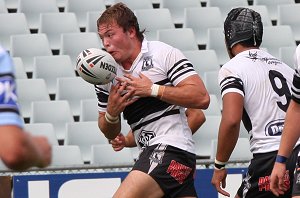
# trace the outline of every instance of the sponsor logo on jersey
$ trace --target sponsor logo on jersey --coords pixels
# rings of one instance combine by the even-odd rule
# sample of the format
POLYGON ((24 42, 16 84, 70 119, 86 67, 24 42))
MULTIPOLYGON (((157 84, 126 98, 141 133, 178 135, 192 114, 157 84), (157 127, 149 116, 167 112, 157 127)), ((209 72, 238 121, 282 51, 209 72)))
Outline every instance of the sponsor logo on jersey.
POLYGON ((265 57, 259 57, 257 56, 257 52, 256 50, 253 54, 250 50, 249 52, 249 56, 246 58, 248 58, 255 62, 255 61, 259 60, 268 64, 274 64, 272 65, 282 64, 282 63, 279 59, 275 58, 265 57))
POLYGON ((277 120, 269 122, 266 127, 265 130, 266 137, 267 136, 280 136, 282 133, 284 125, 284 119, 280 119, 282 120, 277 120))
POLYGON ((142 71, 147 71, 152 68, 153 68, 153 63, 152 56, 147 56, 146 58, 145 56, 143 60, 142 71))

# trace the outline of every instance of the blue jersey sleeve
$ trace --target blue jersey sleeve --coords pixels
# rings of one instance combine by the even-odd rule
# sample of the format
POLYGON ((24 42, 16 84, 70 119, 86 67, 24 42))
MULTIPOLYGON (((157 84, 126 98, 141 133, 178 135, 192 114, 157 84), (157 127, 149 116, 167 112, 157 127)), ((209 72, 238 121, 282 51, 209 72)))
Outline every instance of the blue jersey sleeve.
POLYGON ((7 52, 2 48, 0 48, 0 125, 16 125, 22 127, 23 125, 23 121, 20 115, 20 114, 17 102, 16 87, 14 76, 13 64, 11 59, 7 52))

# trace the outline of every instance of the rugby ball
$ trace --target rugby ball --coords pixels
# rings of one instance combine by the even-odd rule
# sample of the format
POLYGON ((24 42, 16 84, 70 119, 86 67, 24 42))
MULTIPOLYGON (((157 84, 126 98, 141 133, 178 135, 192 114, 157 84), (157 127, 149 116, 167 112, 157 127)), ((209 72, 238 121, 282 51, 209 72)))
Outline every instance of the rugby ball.
POLYGON ((84 50, 78 55, 76 63, 76 70, 81 78, 82 78, 86 81, 92 84, 98 85, 102 85, 106 84, 110 82, 115 78, 117 69, 117 64, 113 57, 107 52, 101 49, 94 48, 90 48, 84 50))

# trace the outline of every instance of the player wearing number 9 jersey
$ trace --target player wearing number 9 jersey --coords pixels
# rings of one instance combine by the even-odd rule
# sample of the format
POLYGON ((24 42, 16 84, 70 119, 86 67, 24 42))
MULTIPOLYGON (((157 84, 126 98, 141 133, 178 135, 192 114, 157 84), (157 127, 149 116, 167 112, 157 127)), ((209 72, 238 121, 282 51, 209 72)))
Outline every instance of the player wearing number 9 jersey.
MULTIPOLYGON (((279 146, 286 113, 291 97, 291 91, 293 75, 293 70, 287 65, 280 60, 263 50, 258 49, 262 41, 263 27, 259 13, 250 9, 242 8, 236 8, 229 13, 224 24, 224 29, 226 45, 231 60, 223 65, 219 72, 219 81, 223 103, 222 119, 220 125, 214 175, 213 174, 212 183, 220 193, 226 196, 230 194, 221 188, 225 187, 226 172, 225 165, 229 158, 236 144, 239 134, 239 125, 242 120, 249 134, 250 150, 253 154, 253 158, 248 168, 248 171, 237 193, 236 197, 256 198, 265 197, 275 197, 270 190, 269 179, 279 146)), ((285 183, 292 183, 293 173, 297 155, 296 150, 287 163, 290 173, 286 174, 285 183)), ((288 190, 284 197, 290 197, 292 190, 288 190)))

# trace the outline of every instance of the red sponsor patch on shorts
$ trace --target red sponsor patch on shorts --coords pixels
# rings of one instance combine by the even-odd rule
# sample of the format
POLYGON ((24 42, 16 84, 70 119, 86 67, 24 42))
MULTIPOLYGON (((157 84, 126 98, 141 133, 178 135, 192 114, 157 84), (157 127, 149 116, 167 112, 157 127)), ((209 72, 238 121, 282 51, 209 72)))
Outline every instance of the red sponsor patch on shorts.
POLYGON ((182 184, 184 181, 188 176, 191 172, 192 170, 193 169, 180 163, 175 161, 176 160, 172 160, 167 170, 167 174, 168 172, 178 183, 182 184))

